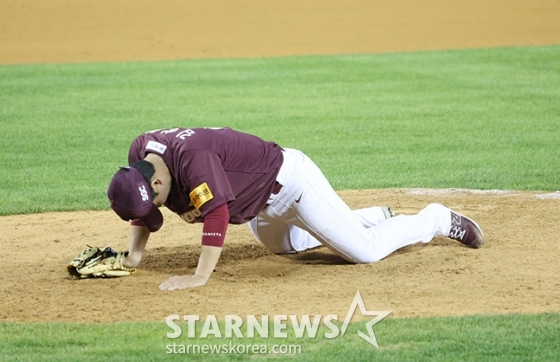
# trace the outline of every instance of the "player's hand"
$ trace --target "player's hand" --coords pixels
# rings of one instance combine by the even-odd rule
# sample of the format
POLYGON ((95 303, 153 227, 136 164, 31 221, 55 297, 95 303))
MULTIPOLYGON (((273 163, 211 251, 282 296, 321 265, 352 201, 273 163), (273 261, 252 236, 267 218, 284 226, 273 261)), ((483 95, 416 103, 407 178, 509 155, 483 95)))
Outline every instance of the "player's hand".
POLYGON ((166 281, 159 286, 159 290, 174 290, 204 286, 207 282, 202 277, 195 274, 196 275, 191 275, 175 276, 171 277, 166 281))

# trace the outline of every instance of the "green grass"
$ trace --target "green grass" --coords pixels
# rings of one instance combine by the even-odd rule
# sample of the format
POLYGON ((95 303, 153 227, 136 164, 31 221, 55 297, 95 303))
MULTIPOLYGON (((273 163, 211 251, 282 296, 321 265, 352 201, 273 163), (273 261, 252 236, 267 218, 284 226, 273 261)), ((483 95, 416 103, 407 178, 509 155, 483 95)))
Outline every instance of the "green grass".
POLYGON ((0 171, 5 178, 0 187, 0 215, 46 211, 107 208, 106 187, 115 169, 126 162, 128 146, 134 137, 148 130, 176 126, 230 126, 307 152, 322 168, 336 189, 408 187, 538 190, 558 190, 560 182, 560 46, 536 47, 395 54, 254 59, 59 65, 24 65, 0 67, 0 171))
MULTIPOLYGON (((390 317, 375 324, 374 329, 380 349, 377 349, 358 337, 357 330, 365 331, 364 322, 351 324, 345 335, 330 339, 324 338, 325 329, 320 329, 316 338, 297 338, 289 326, 288 338, 267 338, 204 338, 188 339, 185 326, 181 336, 175 339, 168 339, 166 333, 172 331, 163 321, 147 323, 133 322, 105 324, 52 323, 29 324, 0 323, 0 332, 3 337, 0 343, 0 360, 7 361, 73 361, 87 357, 88 361, 116 361, 225 360, 263 360, 272 356, 261 353, 225 353, 222 345, 227 345, 228 352, 231 344, 236 352, 252 348, 246 345, 257 345, 258 352, 271 351, 277 345, 284 345, 299 353, 273 355, 274 359, 293 358, 304 361, 362 361, 366 360, 383 361, 555 361, 560 354, 560 316, 555 314, 521 315, 511 315, 395 319, 390 317), (221 349, 222 354, 193 352, 195 347, 188 347, 192 353, 167 353, 172 351, 181 352, 181 346, 198 344, 201 352, 203 345, 211 345, 221 349)), ((198 324, 196 336, 200 336, 202 327, 198 324)), ((221 332, 225 330, 221 322, 221 332)), ((269 335, 273 335, 271 325, 269 335)))

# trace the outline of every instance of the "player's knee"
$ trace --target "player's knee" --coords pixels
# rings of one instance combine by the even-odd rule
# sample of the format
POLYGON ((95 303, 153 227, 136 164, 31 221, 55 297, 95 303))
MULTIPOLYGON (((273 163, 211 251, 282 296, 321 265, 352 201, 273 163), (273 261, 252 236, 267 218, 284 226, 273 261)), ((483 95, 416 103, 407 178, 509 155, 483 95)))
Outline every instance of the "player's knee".
POLYGON ((381 258, 374 256, 376 255, 363 255, 365 256, 361 256, 354 262, 357 264, 369 264, 378 262, 380 259, 381 258))
POLYGON ((358 255, 347 255, 339 254, 342 258, 351 263, 356 264, 369 264, 378 262, 381 258, 377 256, 373 253, 362 253, 358 255))
POLYGON ((286 240, 282 239, 265 239, 257 238, 265 247, 273 253, 277 255, 290 254, 296 252, 286 240))

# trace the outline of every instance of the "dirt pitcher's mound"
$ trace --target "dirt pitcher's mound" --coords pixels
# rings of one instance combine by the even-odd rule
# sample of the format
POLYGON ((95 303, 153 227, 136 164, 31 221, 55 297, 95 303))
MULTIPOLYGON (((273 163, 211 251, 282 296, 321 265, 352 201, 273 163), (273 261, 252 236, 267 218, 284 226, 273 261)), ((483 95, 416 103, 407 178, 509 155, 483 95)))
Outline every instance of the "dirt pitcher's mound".
MULTIPOLYGON (((402 213, 416 212, 432 201, 442 202, 476 219, 485 230, 487 245, 476 251, 442 237, 427 245, 408 247, 373 265, 349 265, 324 248, 288 257, 274 256, 254 240, 245 226, 230 227, 224 252, 210 283, 203 288, 163 293, 156 287, 172 274, 192 272, 198 259, 200 227, 187 225, 167 212, 165 229, 153 235, 137 276, 116 279, 73 281, 65 273, 65 266, 87 243, 124 249, 128 247, 127 226, 111 212, 62 213, 0 217, 0 264, 3 276, 0 280, 0 321, 77 321, 162 320, 170 314, 237 314, 345 314, 356 292, 360 290, 368 309, 393 311, 396 317, 488 313, 560 311, 559 253, 558 230, 560 222, 558 194, 450 192, 446 190, 379 190, 340 193, 353 208, 385 204, 402 213)), ((160 1, 142 0, 54 1, 4 0, 0 4, 0 64, 264 56, 304 54, 332 54, 560 43, 560 7, 557 0, 521 1, 500 0, 492 1, 475 0, 466 2, 400 0, 392 2, 340 1, 254 0, 226 1, 216 0, 160 1)))
POLYGON ((437 238, 429 244, 407 247, 373 265, 350 265, 325 248, 286 257, 273 255, 255 241, 246 226, 230 226, 223 255, 209 283, 203 288, 170 292, 161 292, 157 286, 171 275, 192 272, 197 264, 201 226, 187 224, 170 212, 165 212, 165 225, 161 231, 152 235, 139 271, 136 276, 113 279, 72 280, 66 275, 65 266, 86 244, 107 245, 120 249, 128 248, 127 225, 111 212, 89 212, 10 216, 0 218, 2 232, 0 262, 3 272, 0 282, 0 321, 68 321, 163 320, 170 314, 226 315, 329 314, 345 315, 356 292, 360 291, 368 309, 393 311, 395 317, 519 312, 526 313, 551 311, 560 312, 560 280, 558 229, 560 222, 560 193, 481 192, 458 190, 398 190, 341 191, 341 196, 354 208, 376 205, 389 205, 398 213, 415 213, 430 202, 441 202, 477 220, 485 232, 486 245, 476 251, 446 238, 437 238))

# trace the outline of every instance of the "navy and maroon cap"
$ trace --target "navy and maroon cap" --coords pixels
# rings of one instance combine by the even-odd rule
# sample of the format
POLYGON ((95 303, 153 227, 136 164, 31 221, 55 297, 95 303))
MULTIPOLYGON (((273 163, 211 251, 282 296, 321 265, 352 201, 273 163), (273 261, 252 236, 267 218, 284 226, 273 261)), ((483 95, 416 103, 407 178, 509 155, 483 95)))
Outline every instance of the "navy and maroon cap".
POLYGON ((147 181, 137 169, 133 167, 127 166, 119 169, 114 176, 109 185, 107 194, 111 204, 112 209, 125 221, 134 220, 140 220, 151 233, 159 230, 163 223, 163 217, 157 206, 153 202, 151 189, 147 181))

